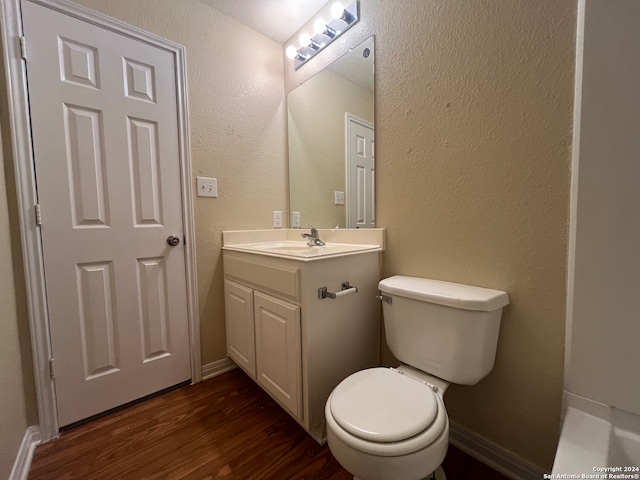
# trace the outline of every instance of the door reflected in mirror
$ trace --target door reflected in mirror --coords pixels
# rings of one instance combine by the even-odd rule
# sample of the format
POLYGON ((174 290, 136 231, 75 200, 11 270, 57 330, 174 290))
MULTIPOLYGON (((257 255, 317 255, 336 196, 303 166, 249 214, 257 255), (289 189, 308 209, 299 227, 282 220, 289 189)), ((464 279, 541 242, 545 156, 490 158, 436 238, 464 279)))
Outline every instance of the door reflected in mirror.
POLYGON ((319 228, 371 228, 375 226, 374 52, 374 37, 370 37, 288 94, 288 127, 290 206, 293 218, 300 218, 298 226, 293 220, 290 226, 295 227, 311 224, 319 228))

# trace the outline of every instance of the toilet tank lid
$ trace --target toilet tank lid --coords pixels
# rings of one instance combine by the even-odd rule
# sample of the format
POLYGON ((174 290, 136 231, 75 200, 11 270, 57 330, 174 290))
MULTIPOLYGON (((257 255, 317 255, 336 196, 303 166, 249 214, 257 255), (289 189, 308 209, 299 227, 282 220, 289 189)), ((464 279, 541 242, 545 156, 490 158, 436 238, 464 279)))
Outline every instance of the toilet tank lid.
POLYGON ((479 311, 493 311, 501 308, 509 304, 509 298, 507 293, 502 291, 467 285, 423 278, 404 276, 394 276, 380 281, 378 287, 381 292, 389 294, 466 310, 479 311))

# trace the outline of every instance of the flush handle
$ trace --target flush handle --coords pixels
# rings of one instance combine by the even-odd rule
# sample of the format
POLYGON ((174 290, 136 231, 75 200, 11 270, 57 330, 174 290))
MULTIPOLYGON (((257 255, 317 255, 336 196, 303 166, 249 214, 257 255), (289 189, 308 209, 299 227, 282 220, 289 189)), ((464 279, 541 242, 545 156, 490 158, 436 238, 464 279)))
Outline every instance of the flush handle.
POLYGON ((392 297, 384 295, 377 295, 376 298, 389 304, 392 304, 392 297))

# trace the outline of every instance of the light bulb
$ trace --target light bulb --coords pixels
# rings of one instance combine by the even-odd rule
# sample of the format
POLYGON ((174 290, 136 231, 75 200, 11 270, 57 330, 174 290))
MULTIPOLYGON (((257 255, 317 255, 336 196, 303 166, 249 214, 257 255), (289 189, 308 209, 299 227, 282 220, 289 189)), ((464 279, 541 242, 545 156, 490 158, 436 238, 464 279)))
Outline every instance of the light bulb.
POLYGON ((303 46, 309 46, 311 43, 311 36, 305 32, 304 32, 300 35, 299 40, 300 44, 303 46))
POLYGON ((342 3, 340 2, 336 2, 332 5, 331 9, 331 13, 332 17, 336 19, 340 19, 343 15, 344 11, 344 7, 342 3))
POLYGON ((291 59, 295 58, 297 54, 297 49, 293 46, 291 45, 287 47, 285 51, 286 56, 291 59))
POLYGON ((326 22, 321 18, 317 18, 319 19, 316 19, 313 25, 315 33, 322 34, 326 31, 326 22))

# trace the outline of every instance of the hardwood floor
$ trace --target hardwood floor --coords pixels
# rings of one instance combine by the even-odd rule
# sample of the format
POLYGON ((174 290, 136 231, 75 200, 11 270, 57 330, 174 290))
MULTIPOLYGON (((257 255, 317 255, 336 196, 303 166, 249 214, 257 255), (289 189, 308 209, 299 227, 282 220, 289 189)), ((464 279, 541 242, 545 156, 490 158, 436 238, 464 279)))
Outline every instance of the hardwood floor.
MULTIPOLYGON (((126 408, 63 433, 59 438, 37 447, 29 476, 31 480, 95 479, 99 480, 182 479, 206 480, 221 479, 273 479, 277 480, 304 479, 351 480, 352 476, 335 461, 327 446, 321 447, 239 368, 213 379, 191 386, 186 386, 126 408)), ((449 480, 502 480, 506 478, 451 446, 443 466, 449 480)))

